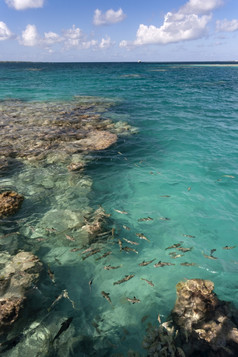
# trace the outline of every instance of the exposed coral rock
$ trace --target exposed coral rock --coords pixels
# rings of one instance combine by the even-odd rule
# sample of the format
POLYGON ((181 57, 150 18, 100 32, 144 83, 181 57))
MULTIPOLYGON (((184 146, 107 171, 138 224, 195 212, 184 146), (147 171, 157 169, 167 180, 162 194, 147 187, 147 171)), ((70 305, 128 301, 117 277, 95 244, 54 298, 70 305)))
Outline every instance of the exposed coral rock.
POLYGON ((149 330, 144 342, 144 347, 149 350, 149 356, 181 356, 185 355, 189 357, 198 356, 215 357, 238 356, 238 312, 230 303, 219 300, 213 291, 214 285, 211 281, 199 279, 192 279, 177 284, 177 300, 171 314, 171 321, 163 324, 158 328, 153 328, 149 330))
POLYGON ((38 258, 31 253, 27 252, 20 252, 12 257, 6 252, 2 252, 0 255, 1 266, 0 285, 0 332, 2 332, 3 328, 12 324, 18 317, 19 312, 25 298, 26 291, 32 284, 36 282, 39 276, 42 266, 38 258))
POLYGON ((89 241, 93 242, 92 241, 97 237, 97 235, 103 232, 106 221, 109 216, 110 218, 110 214, 107 214, 103 208, 101 207, 99 207, 90 218, 91 219, 88 219, 86 224, 82 227, 82 230, 85 230, 89 235, 89 241))
POLYGON ((6 216, 13 215, 20 207, 24 199, 25 198, 21 195, 13 191, 7 191, 0 193, 0 218, 6 216))
POLYGON ((106 131, 92 130, 87 136, 85 139, 80 140, 80 144, 84 149, 85 150, 103 150, 109 147, 117 141, 117 135, 106 131))

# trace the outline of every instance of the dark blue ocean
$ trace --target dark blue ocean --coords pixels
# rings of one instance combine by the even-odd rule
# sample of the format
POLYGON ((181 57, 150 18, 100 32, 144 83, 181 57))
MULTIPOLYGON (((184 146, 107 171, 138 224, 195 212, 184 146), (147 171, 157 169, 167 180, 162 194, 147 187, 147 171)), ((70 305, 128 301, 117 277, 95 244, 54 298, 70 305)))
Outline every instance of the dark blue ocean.
POLYGON ((185 279, 197 278, 213 280, 218 298, 237 304, 238 240, 238 65, 233 63, 0 63, 0 122, 9 121, 9 127, 0 126, 1 136, 13 140, 15 134, 16 151, 24 147, 29 131, 34 132, 36 119, 40 126, 46 119, 47 114, 56 116, 75 102, 94 106, 90 115, 97 115, 123 128, 116 143, 104 150, 87 152, 87 165, 80 177, 69 172, 65 166, 55 158, 33 164, 26 159, 29 149, 8 172, 0 176, 1 191, 10 187, 26 197, 17 215, 0 220, 0 237, 17 230, 19 236, 0 240, 0 249, 14 255, 21 249, 34 252, 44 264, 45 274, 29 293, 18 332, 22 337, 18 343, 4 352, 3 356, 147 356, 142 343, 148 324, 157 325, 158 313, 165 322, 176 301, 176 284, 185 279), (77 225, 84 213, 102 207, 109 216, 107 230, 113 230, 112 237, 100 242, 100 252, 83 260, 82 250, 72 251, 73 247, 87 249, 77 225), (74 317, 70 326, 52 345, 52 339, 68 317, 74 317), (62 298, 52 306, 53 301, 66 289, 69 298, 62 298), (19 131, 15 111, 24 113, 19 131), (157 261, 168 262, 175 265, 155 268, 157 261), (128 275, 135 276, 122 284, 113 284, 128 275), (67 240, 62 232, 70 233, 78 242, 67 240), (121 250, 117 240, 134 250, 121 250), (165 249, 175 244, 188 250, 165 249), (47 274, 48 266, 54 273, 54 283, 47 274), (110 294, 111 303, 103 297, 102 291, 110 294), (133 304, 126 299, 135 297, 141 302, 133 304), (112 270, 103 269, 108 265, 120 267, 112 270), (138 264, 155 259, 145 267, 138 264), (96 259, 108 251, 112 252, 101 259, 96 259), (27 130, 24 130, 24 120, 28 121, 27 130), (132 245, 123 238, 140 244, 132 245), (14 124, 10 123, 11 114, 14 124))

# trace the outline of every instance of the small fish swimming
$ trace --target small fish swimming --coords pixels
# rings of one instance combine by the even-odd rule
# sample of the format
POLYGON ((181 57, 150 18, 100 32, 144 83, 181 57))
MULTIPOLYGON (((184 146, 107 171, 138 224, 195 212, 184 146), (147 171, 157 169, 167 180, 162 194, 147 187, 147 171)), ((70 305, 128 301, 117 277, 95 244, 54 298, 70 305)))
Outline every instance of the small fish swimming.
POLYGON ((109 251, 105 253, 101 256, 97 258, 96 257, 96 261, 100 260, 106 257, 112 253, 112 251, 109 251))
POLYGON ((101 293, 104 298, 110 303, 112 303, 109 295, 111 294, 109 293, 104 292, 106 291, 102 291, 101 293))
POLYGON ((141 280, 143 280, 147 282, 150 286, 154 287, 154 286, 153 282, 148 280, 144 278, 141 278, 141 280))
POLYGON ((196 263, 192 263, 184 262, 185 263, 180 263, 181 266, 196 266, 197 264, 196 263))
POLYGON ((141 239, 145 240, 149 242, 150 240, 146 237, 145 237, 143 233, 136 233, 136 237, 137 236, 141 239))
POLYGON ((76 252, 80 250, 80 248, 73 248, 69 251, 72 252, 76 252))
POLYGON ((102 250, 100 249, 93 249, 93 250, 86 255, 87 256, 82 257, 83 261, 84 260, 91 256, 96 254, 102 250))
POLYGON ((224 175, 221 177, 225 177, 234 179, 236 177, 232 175, 224 175))
POLYGON ((193 238, 197 238, 195 236, 186 234, 183 234, 184 237, 193 238))
POLYGON ((68 329, 73 319, 73 317, 71 317, 69 318, 61 324, 61 328, 60 329, 56 335, 53 339, 52 343, 65 331, 68 329))
POLYGON ((175 243, 177 244, 173 244, 173 245, 166 248, 164 249, 166 250, 176 248, 181 246, 181 243, 175 243))
POLYGON ((158 219, 166 221, 170 220, 170 218, 166 217, 161 217, 158 219))
POLYGON ((146 266, 152 263, 155 259, 153 259, 149 261, 143 261, 143 262, 138 265, 140 266, 146 266))
POLYGON ((164 198, 168 198, 172 196, 168 195, 161 195, 160 197, 164 198))
POLYGON ((215 260, 219 258, 209 255, 211 256, 204 254, 206 253, 202 252, 203 256, 206 258, 214 260, 215 260))
POLYGON ((127 297, 128 302, 131 302, 133 304, 142 302, 134 296, 134 298, 131 298, 133 299, 127 297))
POLYGON ((118 244, 121 252, 122 248, 122 242, 119 238, 118 240, 118 244))
POLYGON ((158 263, 154 264, 154 267, 161 267, 174 265, 176 264, 165 262, 159 261, 158 263))
POLYGON ((125 238, 122 239, 124 240, 128 243, 134 245, 139 245, 139 243, 137 242, 131 241, 125 238))
POLYGON ((148 221, 152 221, 154 219, 150 217, 146 217, 148 218, 142 218, 138 219, 138 222, 148 221))
POLYGON ((93 280, 91 279, 88 283, 89 285, 89 289, 91 294, 92 289, 92 286, 93 280))
POLYGON ((47 272, 52 282, 55 283, 55 279, 54 274, 51 270, 48 264, 48 268, 47 272))
POLYGON ((113 283, 113 285, 115 285, 120 284, 129 280, 131 279, 136 275, 132 274, 134 275, 127 275, 122 279, 118 281, 113 283))
POLYGON ((211 249, 210 254, 211 257, 213 254, 216 250, 217 249, 211 249))
POLYGON ((191 189, 191 187, 188 187, 187 190, 190 191, 191 189))
POLYGON ((161 324, 161 318, 159 313, 157 319, 160 324, 161 324))
POLYGON ((235 246, 227 246, 223 247, 223 249, 228 250, 236 248, 236 244, 235 246))
POLYGON ((53 228, 45 228, 45 230, 51 233, 56 232, 57 232, 57 230, 53 228))
POLYGON ((177 254, 176 252, 172 252, 168 254, 172 257, 170 258, 176 259, 181 257, 185 255, 181 254, 177 254))
POLYGON ((193 248, 194 247, 186 248, 183 247, 180 247, 176 248, 176 249, 185 253, 186 252, 188 252, 192 250, 193 248))
POLYGON ((125 246, 127 247, 122 247, 122 251, 123 250, 127 252, 131 252, 130 251, 137 253, 135 254, 138 254, 138 251, 130 247, 125 246))
POLYGON ((123 225, 123 227, 124 229, 129 231, 130 229, 131 228, 125 225, 123 225))
POLYGON ((93 250, 93 249, 94 248, 90 247, 88 248, 81 253, 82 254, 84 254, 93 250))
POLYGON ((75 239, 74 238, 70 236, 65 234, 66 239, 70 240, 71 241, 75 241, 75 239))
POLYGON ((128 212, 115 209, 113 210, 121 214, 128 214, 128 212))
POLYGON ((104 266, 104 270, 112 270, 117 269, 121 267, 121 265, 117 266, 113 266, 109 265, 108 266, 104 266))

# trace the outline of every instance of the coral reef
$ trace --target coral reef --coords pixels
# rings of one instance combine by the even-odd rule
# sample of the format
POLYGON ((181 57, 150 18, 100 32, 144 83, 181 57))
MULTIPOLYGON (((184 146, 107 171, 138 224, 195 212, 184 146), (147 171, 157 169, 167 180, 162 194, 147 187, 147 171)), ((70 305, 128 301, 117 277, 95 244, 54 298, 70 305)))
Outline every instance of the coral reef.
POLYGON ((217 356, 222 357, 238 355, 238 312, 230 303, 219 300, 213 291, 214 285, 211 281, 199 279, 192 279, 177 284, 177 299, 169 321, 162 324, 158 328, 150 327, 143 342, 144 348, 148 349, 148 356, 205 356, 210 357, 217 356))
POLYGON ((25 198, 21 195, 13 191, 5 191, 1 193, 0 194, 0 218, 7 217, 5 216, 13 215, 20 207, 24 199, 25 198))
POLYGON ((3 332, 5 327, 12 325, 17 319, 21 308, 26 297, 26 292, 32 284, 36 282, 42 269, 42 265, 37 257, 31 253, 22 251, 12 257, 6 252, 1 252, 0 255, 1 266, 0 285, 0 333, 3 332))

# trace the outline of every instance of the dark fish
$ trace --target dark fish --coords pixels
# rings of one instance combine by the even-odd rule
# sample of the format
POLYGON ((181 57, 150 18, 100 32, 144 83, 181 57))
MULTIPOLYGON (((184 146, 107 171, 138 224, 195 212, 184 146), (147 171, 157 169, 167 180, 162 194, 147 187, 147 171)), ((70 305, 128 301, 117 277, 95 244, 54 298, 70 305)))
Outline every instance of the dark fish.
POLYGON ((89 284, 89 289, 91 294, 93 280, 91 279, 88 284, 89 284))
POLYGON ((190 248, 179 247, 177 248, 176 249, 185 253, 186 252, 188 252, 192 250, 194 248, 190 247, 190 248))
POLYGON ((89 257, 96 254, 102 250, 100 249, 93 249, 92 251, 82 258, 84 260, 89 257))
POLYGON ((137 242, 131 241, 125 238, 122 239, 124 240, 128 243, 134 245, 139 245, 139 243, 137 242))
POLYGON ((140 266, 146 266, 153 262, 155 259, 153 259, 149 261, 143 261, 143 262, 138 265, 140 266))
POLYGON ((104 266, 104 269, 107 270, 112 270, 117 269, 121 267, 121 265, 119 266, 115 266, 107 265, 109 266, 104 266))
POLYGON ((217 249, 211 249, 210 254, 211 257, 213 254, 216 250, 217 249))
POLYGON ((149 239, 145 237, 143 233, 136 233, 136 237, 137 236, 141 239, 148 241, 149 241, 149 239))
POLYGON ((127 297, 127 300, 133 304, 142 302, 134 296, 134 298, 131 298, 133 299, 127 297))
POLYGON ((161 217, 158 219, 166 221, 170 220, 170 218, 166 217, 161 217))
POLYGON ((60 329, 54 338, 52 342, 54 342, 62 333, 68 329, 73 319, 73 317, 71 317, 69 318, 61 324, 61 328, 60 329))
POLYGON ((109 298, 110 293, 107 293, 103 291, 101 293, 104 298, 110 303, 111 303, 111 301, 110 296, 109 298))
POLYGON ((166 248, 164 249, 166 250, 176 248, 181 246, 181 243, 175 243, 177 244, 173 244, 173 245, 166 248))
POLYGON ((186 234, 183 234, 184 237, 195 238, 197 238, 195 236, 186 234))
POLYGON ((162 195, 159 197, 168 198, 172 196, 169 195, 162 195))
POLYGON ((161 267, 174 265, 176 264, 166 262, 162 262, 160 261, 156 264, 154 264, 154 267, 161 267))
POLYGON ((184 262, 185 263, 180 263, 180 265, 185 266, 196 266, 197 264, 196 263, 192 263, 184 262))
POLYGON ((233 249, 237 246, 236 245, 234 246, 227 246, 223 247, 223 249, 228 250, 233 249))
POLYGON ((152 221, 154 219, 150 217, 146 217, 148 218, 142 218, 138 219, 138 222, 148 221, 152 221))
POLYGON ((150 286, 154 287, 154 286, 153 282, 148 280, 144 278, 141 278, 141 280, 143 280, 147 282, 150 286))
POLYGON ((47 272, 52 282, 55 283, 54 273, 52 272, 49 266, 48 265, 48 269, 47 272))
POLYGON ((206 258, 214 260, 215 260, 219 258, 212 256, 210 256, 206 255, 203 251, 203 256, 206 258))
POLYGON ((127 252, 131 252, 130 251, 137 253, 135 254, 138 254, 138 251, 132 248, 125 246, 127 247, 124 247, 121 249, 127 252))
POLYGON ((45 228, 45 230, 51 233, 56 232, 57 232, 57 230, 53 228, 45 228))
POLYGON ((112 253, 112 251, 109 251, 105 253, 101 256, 96 259, 96 261, 100 260, 104 258, 112 253))
POLYGON ((5 341, 1 343, 0 344, 1 351, 0 352, 1 353, 5 352, 11 349, 17 345, 22 339, 24 336, 23 332, 22 334, 21 332, 19 335, 9 340, 5 341))
POLYGON ((122 279, 118 281, 113 283, 113 285, 115 285, 120 284, 129 280, 133 278, 135 275, 126 275, 125 278, 122 279))

